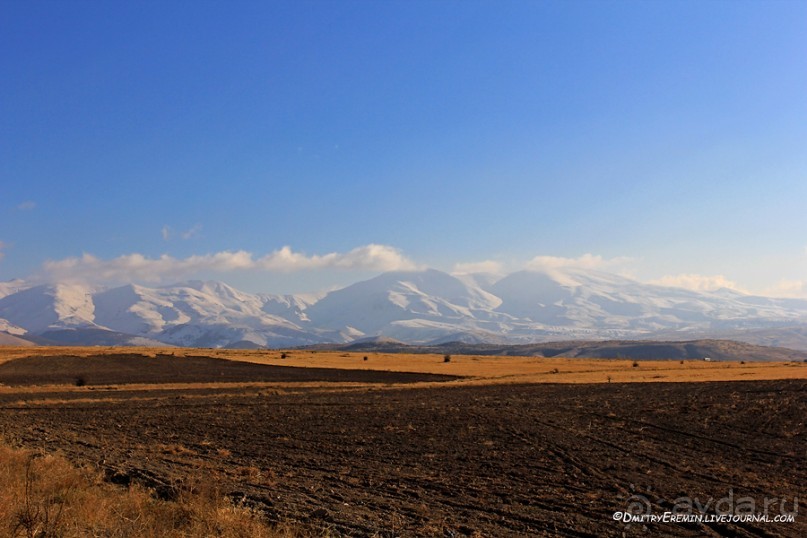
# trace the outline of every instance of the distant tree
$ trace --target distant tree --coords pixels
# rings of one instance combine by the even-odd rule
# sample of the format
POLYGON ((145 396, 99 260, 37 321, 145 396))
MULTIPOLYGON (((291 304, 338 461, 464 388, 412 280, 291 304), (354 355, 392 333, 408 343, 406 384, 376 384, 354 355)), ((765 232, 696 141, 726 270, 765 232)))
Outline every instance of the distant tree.
POLYGON ((451 357, 449 354, 445 354, 443 358, 444 363, 448 363, 451 361, 451 357))

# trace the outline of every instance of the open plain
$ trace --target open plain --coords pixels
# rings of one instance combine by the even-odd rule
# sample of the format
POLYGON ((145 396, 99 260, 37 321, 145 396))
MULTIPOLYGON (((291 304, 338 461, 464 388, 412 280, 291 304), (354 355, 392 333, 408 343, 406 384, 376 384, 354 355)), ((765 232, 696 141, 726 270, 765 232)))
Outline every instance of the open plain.
POLYGON ((270 520, 328 530, 336 536, 804 536, 807 532, 807 365, 792 363, 708 363, 701 361, 629 361, 478 357, 406 356, 297 351, 255 351, 76 348, 7 348, 0 359, 0 430, 7 443, 64 454, 76 464, 98 466, 114 484, 143 483, 169 502, 178 492, 201 482, 216 482, 233 501, 254 507, 270 520), (755 502, 754 513, 793 514, 793 522, 731 522, 623 523, 613 515, 627 510, 660 515, 689 501, 691 513, 711 516, 755 502))

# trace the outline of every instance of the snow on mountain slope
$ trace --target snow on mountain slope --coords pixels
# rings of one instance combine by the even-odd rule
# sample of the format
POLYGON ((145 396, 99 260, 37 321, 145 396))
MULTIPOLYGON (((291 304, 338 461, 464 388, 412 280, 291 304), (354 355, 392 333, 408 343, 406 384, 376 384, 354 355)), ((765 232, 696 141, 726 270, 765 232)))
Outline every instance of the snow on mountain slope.
POLYGON ((502 277, 491 275, 452 275, 436 270, 392 272, 322 295, 277 295, 245 293, 221 282, 192 281, 159 288, 130 285, 99 291, 82 285, 59 283, 28 288, 21 281, 2 283, 1 291, 9 293, 0 299, 0 330, 33 337, 45 333, 90 344, 103 335, 102 341, 134 342, 136 337, 183 346, 218 347, 284 347, 328 342, 343 343, 370 337, 392 337, 412 344, 460 340, 469 342, 518 343, 565 339, 646 338, 661 334, 667 339, 803 326, 807 323, 807 301, 747 296, 727 289, 704 293, 645 284, 609 273, 567 268, 541 271, 521 271, 502 277))
POLYGON ((320 293, 318 294, 280 295, 259 294, 258 296, 263 303, 262 311, 269 314, 298 323, 307 323, 310 321, 306 313, 306 309, 310 306, 314 304, 327 294, 320 293))
POLYGON ((188 316, 182 317, 170 300, 161 298, 157 291, 135 285, 127 285, 102 292, 94 296, 96 316, 96 321, 109 329, 130 334, 156 334, 163 330, 167 323, 191 321, 188 316))
POLYGON ((787 304, 781 300, 756 298, 724 290, 710 293, 700 293, 683 289, 643 284, 617 275, 587 270, 564 269, 541 271, 523 271, 511 274, 493 285, 491 291, 503 300, 497 310, 522 320, 529 320, 546 325, 570 328, 631 331, 637 335, 655 331, 721 329, 741 326, 751 319, 753 323, 807 321, 807 302, 787 304))
POLYGON ((351 330, 359 332, 366 336, 384 335, 394 338, 405 335, 410 341, 421 341, 429 339, 434 335, 433 323, 451 327, 452 331, 476 332, 488 321, 506 317, 497 314, 492 310, 500 303, 499 299, 479 288, 468 284, 446 273, 434 270, 420 271, 390 272, 330 293, 306 310, 307 315, 313 325, 338 330, 351 330), (399 322, 411 323, 417 320, 423 328, 419 337, 410 329, 403 331, 399 322))
MULTIPOLYGON (((495 297, 490 291, 494 284, 505 277, 507 275, 503 275, 491 273, 463 273, 459 274, 452 274, 452 276, 469 286, 476 288, 495 297)), ((496 297, 495 302, 501 303, 500 299, 496 297)))
POLYGON ((27 285, 23 280, 19 279, 15 279, 10 281, 0 282, 0 299, 9 295, 22 291, 31 287, 32 286, 27 285))
POLYGON ((94 327, 94 306, 91 296, 93 290, 89 286, 78 284, 55 284, 53 285, 42 285, 26 289, 6 296, 0 299, 0 317, 10 323, 32 333, 38 333, 53 327, 63 328, 68 327, 94 327))
POLYGON ((278 345, 300 345, 300 342, 315 343, 321 341, 287 319, 264 311, 265 300, 259 296, 246 293, 220 282, 189 281, 185 283, 154 289, 131 285, 102 292, 95 296, 97 314, 96 322, 111 329, 132 334, 147 335, 173 344, 206 347, 220 347, 247 340, 259 346, 278 345))
POLYGON ((22 336, 29 332, 25 329, 9 322, 5 319, 0 318, 0 332, 8 333, 8 334, 16 336, 22 336))
POLYGON ((219 323, 247 322, 253 325, 260 316, 261 302, 254 296, 240 292, 222 283, 190 282, 167 287, 154 289, 131 285, 115 288, 98 294, 94 297, 97 311, 96 322, 117 331, 137 334, 158 332, 172 326, 202 322, 210 324, 219 323))

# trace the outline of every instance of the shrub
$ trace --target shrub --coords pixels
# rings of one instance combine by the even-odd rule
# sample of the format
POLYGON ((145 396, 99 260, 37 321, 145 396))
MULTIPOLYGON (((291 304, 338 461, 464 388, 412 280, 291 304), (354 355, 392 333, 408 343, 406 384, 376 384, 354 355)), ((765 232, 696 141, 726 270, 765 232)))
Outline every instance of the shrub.
POLYGON ((86 385, 86 380, 84 376, 77 376, 74 381, 74 385, 78 387, 82 387, 86 385))
POLYGON ((451 357, 449 354, 445 354, 447 355, 444 355, 443 360, 444 363, 448 363, 451 361, 451 357))
POLYGON ((639 363, 636 361, 635 360, 632 364, 632 368, 633 367, 635 368, 639 366, 639 363))

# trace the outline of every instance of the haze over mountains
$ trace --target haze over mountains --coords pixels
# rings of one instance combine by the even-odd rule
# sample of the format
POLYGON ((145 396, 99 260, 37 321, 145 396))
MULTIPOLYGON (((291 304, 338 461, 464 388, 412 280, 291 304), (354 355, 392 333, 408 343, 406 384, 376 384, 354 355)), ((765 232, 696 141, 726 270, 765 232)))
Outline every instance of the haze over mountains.
POLYGON ((386 273, 332 292, 315 295, 278 295, 245 293, 219 281, 191 281, 163 287, 152 288, 133 284, 105 289, 70 282, 32 286, 21 280, 0 283, 0 332, 42 343, 159 345, 163 344, 199 347, 286 347, 328 343, 345 343, 375 338, 388 338, 407 343, 432 345, 447 342, 513 344, 578 339, 682 339, 728 337, 749 342, 807 349, 807 300, 781 299, 751 296, 725 289, 708 293, 646 284, 605 272, 566 268, 539 271, 519 271, 500 278, 489 274, 453 275, 435 270, 386 273))

